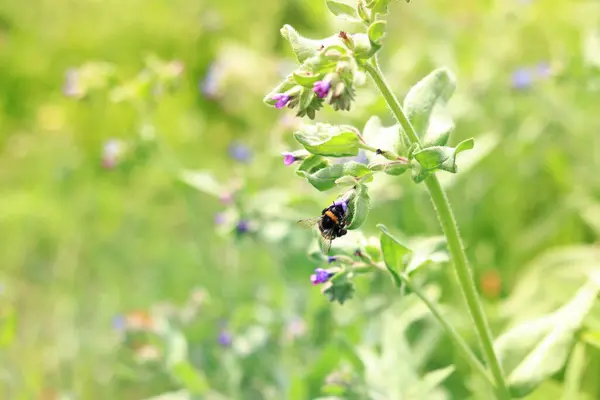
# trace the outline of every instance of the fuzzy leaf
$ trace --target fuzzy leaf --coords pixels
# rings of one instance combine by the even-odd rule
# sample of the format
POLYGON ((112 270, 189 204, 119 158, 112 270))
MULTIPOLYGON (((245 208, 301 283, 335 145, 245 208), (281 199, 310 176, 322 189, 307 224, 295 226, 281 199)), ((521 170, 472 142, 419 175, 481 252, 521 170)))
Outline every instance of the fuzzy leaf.
POLYGON ((382 40, 385 35, 386 27, 386 21, 379 20, 371 24, 368 29, 368 36, 370 41, 379 45, 380 45, 382 40))
POLYGON ((370 209, 370 200, 366 186, 358 183, 353 193, 349 196, 348 203, 348 223, 345 229, 351 230, 359 228, 366 220, 370 209))
MULTIPOLYGON (((403 145, 402 138, 404 132, 398 124, 387 127, 382 126, 381 118, 374 116, 368 120, 363 129, 362 136, 369 145, 380 149, 393 151, 398 154, 403 154, 406 149, 403 145)), ((381 159, 381 157, 374 154, 375 153, 367 152, 367 157, 371 162, 378 158, 381 159)))
POLYGON ((349 128, 341 126, 333 126, 326 124, 316 124, 316 125, 304 127, 302 131, 294 133, 295 139, 307 149, 310 153, 318 155, 336 157, 357 156, 359 149, 359 140, 357 134, 349 128))
POLYGON ((310 72, 306 71, 294 71, 292 74, 295 82, 300 85, 312 90, 313 84, 322 78, 322 74, 314 74, 310 72))
POLYGON ((375 13, 376 13, 384 15, 388 13, 388 6, 391 0, 372 0, 369 2, 367 2, 367 7, 372 9, 371 10, 375 13))
POLYGON ((323 291, 323 293, 327 295, 330 302, 337 301, 338 303, 343 305, 346 301, 352 298, 355 290, 354 285, 347 277, 348 276, 344 274, 338 278, 336 277, 330 282, 327 285, 323 291))
POLYGON ((272 98, 277 94, 284 93, 293 88, 297 85, 297 84, 292 75, 290 75, 263 98, 263 102, 270 106, 274 106, 277 101, 272 98))
POLYGON ((326 4, 331 13, 338 17, 345 19, 352 22, 360 22, 360 19, 357 18, 357 13, 355 9, 351 6, 342 2, 337 1, 333 0, 327 0, 326 4))
POLYGON ((429 147, 413 153, 414 157, 422 167, 424 170, 432 172, 439 169, 454 173, 457 173, 456 159, 456 155, 463 151, 471 149, 474 147, 474 140, 471 138, 459 143, 455 148, 444 146, 437 146, 429 147))
POLYGON ((435 110, 430 119, 428 128, 423 138, 423 148, 435 146, 446 146, 449 140, 450 136, 454 129, 454 123, 451 117, 446 112, 442 111, 435 112, 435 110))
POLYGON ((404 102, 404 107, 406 114, 419 136, 423 136, 428 127, 431 114, 434 108, 437 103, 445 103, 450 98, 454 91, 456 86, 456 82, 454 74, 446 68, 440 68, 435 70, 412 87, 406 96, 404 102))
POLYGON ((325 158, 321 156, 315 155, 311 155, 304 159, 303 161, 299 166, 296 172, 298 175, 303 177, 307 174, 311 174, 319 170, 328 166, 330 162, 325 158))
POLYGON ((523 397, 529 394, 542 382, 562 369, 576 339, 576 334, 594 303, 600 288, 597 282, 591 281, 580 289, 568 303, 554 313, 517 325, 499 337, 494 345, 508 378, 508 383, 512 394, 516 397, 523 397))
POLYGON ((320 40, 309 39, 302 36, 290 25, 286 24, 280 30, 282 36, 290 42, 292 49, 298 61, 302 63, 312 56, 316 55, 320 48, 323 46, 327 47, 331 45, 343 45, 337 34, 320 40))
POLYGON ((450 258, 448 252, 446 239, 442 236, 437 236, 435 237, 430 237, 415 239, 411 240, 410 247, 412 250, 412 255, 406 269, 406 273, 410 274, 430 262, 435 263, 447 262, 450 258))
POLYGON ((384 262, 393 279, 396 286, 400 287, 402 282, 401 281, 398 274, 404 271, 405 262, 407 257, 411 254, 411 250, 403 244, 402 244, 400 240, 393 236, 384 225, 380 224, 376 226, 382 231, 380 235, 381 250, 382 250, 384 262))
POLYGON ((316 173, 308 174, 304 173, 304 175, 311 184, 319 191, 326 191, 336 186, 336 180, 344 176, 360 178, 370 173, 369 168, 362 164, 352 161, 342 164, 337 164, 326 167, 315 172, 316 173))

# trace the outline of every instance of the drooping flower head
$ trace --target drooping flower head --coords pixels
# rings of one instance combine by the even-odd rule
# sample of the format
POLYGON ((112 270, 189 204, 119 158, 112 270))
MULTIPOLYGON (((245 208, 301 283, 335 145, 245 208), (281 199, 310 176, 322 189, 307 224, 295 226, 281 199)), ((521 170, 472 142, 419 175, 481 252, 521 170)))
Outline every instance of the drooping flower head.
POLYGON ((313 88, 314 93, 320 98, 325 98, 329 92, 331 88, 331 82, 329 81, 322 80, 314 83, 313 88))
POLYGON ((289 102, 291 100, 290 96, 285 94, 279 93, 280 94, 276 94, 271 98, 276 101, 275 106, 276 108, 281 109, 285 107, 289 102))
POLYGON ((283 157, 283 161, 285 165, 290 165, 294 163, 297 159, 292 152, 284 152, 282 153, 283 157))
POLYGON ((330 279, 333 274, 324 269, 320 268, 316 268, 318 269, 315 269, 315 273, 310 277, 311 282, 315 285, 321 284, 326 282, 330 279))

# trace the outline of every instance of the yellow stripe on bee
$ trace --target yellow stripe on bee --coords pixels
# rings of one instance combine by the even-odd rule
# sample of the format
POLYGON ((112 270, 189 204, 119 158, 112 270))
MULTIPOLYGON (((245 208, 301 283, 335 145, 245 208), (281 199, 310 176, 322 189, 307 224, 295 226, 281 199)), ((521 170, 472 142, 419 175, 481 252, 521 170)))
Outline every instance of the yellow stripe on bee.
POLYGON ((333 220, 336 225, 338 223, 338 219, 332 211, 328 210, 325 212, 325 216, 326 215, 333 220))

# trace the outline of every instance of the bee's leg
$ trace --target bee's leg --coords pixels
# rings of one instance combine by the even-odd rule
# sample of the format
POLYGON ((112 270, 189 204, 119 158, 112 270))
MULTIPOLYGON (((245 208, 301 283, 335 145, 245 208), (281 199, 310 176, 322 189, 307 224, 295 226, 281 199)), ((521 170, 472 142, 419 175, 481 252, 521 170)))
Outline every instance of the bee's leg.
POLYGON ((344 236, 343 235, 347 234, 347 230, 345 229, 343 229, 339 232, 340 236, 344 236))
POLYGON ((326 214, 325 213, 328 209, 329 208, 326 208, 322 210, 322 215, 326 214))

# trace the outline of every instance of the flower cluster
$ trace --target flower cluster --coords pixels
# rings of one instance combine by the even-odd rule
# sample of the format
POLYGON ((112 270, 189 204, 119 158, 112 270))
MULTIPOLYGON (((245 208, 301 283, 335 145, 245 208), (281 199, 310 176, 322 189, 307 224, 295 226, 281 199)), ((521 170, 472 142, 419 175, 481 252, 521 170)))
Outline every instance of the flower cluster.
MULTIPOLYGON (((356 59, 360 59, 359 54, 367 54, 365 46, 357 47, 356 43, 361 42, 359 35, 350 35, 343 32, 323 40, 319 46, 311 50, 312 54, 307 57, 298 57, 302 64, 294 71, 264 99, 266 103, 279 109, 288 108, 297 110, 297 116, 302 117, 306 115, 311 119, 315 118, 316 112, 326 103, 330 104, 335 110, 349 110, 355 95, 355 87, 364 83, 365 75, 356 59)), ((283 28, 288 38, 297 34, 291 27, 287 26, 283 28)))

